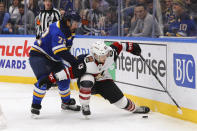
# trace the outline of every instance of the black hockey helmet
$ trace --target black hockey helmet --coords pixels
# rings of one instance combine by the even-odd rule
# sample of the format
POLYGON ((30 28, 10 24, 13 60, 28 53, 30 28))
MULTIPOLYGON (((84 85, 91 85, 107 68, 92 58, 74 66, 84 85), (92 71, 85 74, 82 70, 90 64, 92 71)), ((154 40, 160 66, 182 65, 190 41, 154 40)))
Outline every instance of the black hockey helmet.
POLYGON ((73 10, 71 11, 66 12, 62 19, 64 21, 68 21, 66 20, 73 21, 71 20, 79 22, 81 21, 81 17, 80 17, 79 13, 73 10))

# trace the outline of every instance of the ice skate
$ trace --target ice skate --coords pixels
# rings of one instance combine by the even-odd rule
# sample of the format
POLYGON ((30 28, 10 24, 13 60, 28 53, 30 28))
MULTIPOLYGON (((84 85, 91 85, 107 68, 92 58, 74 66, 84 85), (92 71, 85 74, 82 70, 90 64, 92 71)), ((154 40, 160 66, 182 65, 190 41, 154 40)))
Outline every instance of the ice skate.
POLYGON ((132 113, 140 114, 144 114, 149 113, 150 109, 149 107, 145 106, 138 106, 140 107, 136 107, 135 111, 132 113))
POLYGON ((31 116, 33 119, 37 119, 38 118, 40 114, 40 110, 32 108, 31 111, 31 116))
POLYGON ((79 111, 81 110, 81 106, 77 105, 76 106, 76 102, 75 99, 71 98, 68 103, 62 103, 61 106, 62 109, 65 110, 79 111))
POLYGON ((90 114, 91 116, 91 112, 89 106, 89 105, 82 105, 82 113, 86 119, 89 119, 90 114))
POLYGON ((31 109, 31 116, 33 119, 37 119, 39 117, 40 113, 41 105, 36 104, 32 104, 31 109))

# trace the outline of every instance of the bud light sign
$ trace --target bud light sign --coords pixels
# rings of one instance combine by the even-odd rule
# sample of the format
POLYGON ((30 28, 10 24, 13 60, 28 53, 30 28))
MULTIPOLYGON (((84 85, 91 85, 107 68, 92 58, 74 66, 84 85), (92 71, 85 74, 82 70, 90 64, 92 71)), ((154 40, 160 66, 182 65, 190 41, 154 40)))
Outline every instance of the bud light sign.
POLYGON ((175 54, 173 55, 174 71, 174 78, 176 85, 184 87, 191 88, 195 89, 195 63, 194 59, 192 55, 184 54, 175 54))

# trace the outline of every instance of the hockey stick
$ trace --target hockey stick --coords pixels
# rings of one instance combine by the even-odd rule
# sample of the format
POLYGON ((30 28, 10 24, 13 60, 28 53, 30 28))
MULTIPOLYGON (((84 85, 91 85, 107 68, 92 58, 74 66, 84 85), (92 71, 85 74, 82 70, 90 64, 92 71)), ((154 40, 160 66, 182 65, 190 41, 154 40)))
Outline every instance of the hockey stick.
POLYGON ((150 67, 147 63, 142 55, 141 54, 139 55, 142 60, 144 61, 145 65, 147 65, 147 66, 151 72, 160 84, 163 88, 164 90, 168 95, 177 107, 178 109, 178 113, 181 114, 182 114, 182 111, 179 105, 178 104, 168 91, 164 86, 163 84, 157 76, 150 67))

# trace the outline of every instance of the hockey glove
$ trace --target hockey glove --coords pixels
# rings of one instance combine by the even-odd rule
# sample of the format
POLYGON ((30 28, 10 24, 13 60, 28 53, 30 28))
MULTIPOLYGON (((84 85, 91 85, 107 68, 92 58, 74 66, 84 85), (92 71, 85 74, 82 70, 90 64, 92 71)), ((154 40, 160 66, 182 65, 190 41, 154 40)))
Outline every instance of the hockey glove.
POLYGON ((63 70, 55 74, 55 76, 59 81, 61 80, 72 79, 80 77, 86 72, 86 67, 84 62, 80 63, 78 63, 75 65, 71 67, 67 68, 66 68, 63 70))
POLYGON ((140 44, 134 43, 133 44, 133 51, 131 53, 138 56, 141 54, 141 49, 139 45, 140 44))
POLYGON ((127 51, 135 55, 139 56, 141 53, 141 49, 139 45, 140 44, 134 43, 128 42, 127 44, 126 42, 127 48, 126 47, 127 51))
POLYGON ((56 83, 57 80, 56 79, 53 73, 51 73, 47 76, 43 77, 39 80, 38 86, 41 87, 44 85, 46 85, 47 90, 51 88, 52 85, 56 83))

